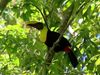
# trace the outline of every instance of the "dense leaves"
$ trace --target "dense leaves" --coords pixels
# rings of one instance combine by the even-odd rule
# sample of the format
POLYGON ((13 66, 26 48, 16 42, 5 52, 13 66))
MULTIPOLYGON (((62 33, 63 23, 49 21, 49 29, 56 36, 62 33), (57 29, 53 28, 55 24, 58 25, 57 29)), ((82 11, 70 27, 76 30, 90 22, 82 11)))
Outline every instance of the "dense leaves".
POLYGON ((0 1, 0 5, 4 8, 0 9, 0 74, 5 75, 23 74, 32 75, 41 75, 41 71, 45 72, 45 68, 43 69, 42 67, 45 61, 46 51, 47 53, 47 48, 39 39, 39 33, 40 32, 35 29, 30 28, 26 26, 25 22, 28 21, 40 21, 49 26, 50 29, 55 31, 58 32, 63 26, 64 22, 71 22, 68 28, 64 34, 64 37, 68 38, 72 45, 74 52, 78 58, 79 64, 76 69, 73 68, 66 54, 62 52, 56 53, 49 68, 48 69, 48 75, 62 75, 66 74, 73 75, 79 75, 83 74, 90 75, 94 75, 94 74, 98 75, 100 74, 99 69, 100 71, 100 1, 98 0, 12 0, 8 0, 9 3, 5 3, 5 6, 3 6, 2 1, 3 0, 0 1))

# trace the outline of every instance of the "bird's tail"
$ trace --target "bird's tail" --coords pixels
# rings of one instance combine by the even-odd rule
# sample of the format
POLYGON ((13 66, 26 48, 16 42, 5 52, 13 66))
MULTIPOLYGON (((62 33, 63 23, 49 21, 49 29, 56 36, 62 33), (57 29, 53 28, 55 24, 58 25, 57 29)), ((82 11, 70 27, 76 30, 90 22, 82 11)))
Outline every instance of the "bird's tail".
POLYGON ((78 61, 76 57, 72 51, 70 47, 67 47, 64 49, 66 53, 67 53, 72 65, 74 68, 78 65, 78 61))
POLYGON ((72 65, 73 65, 74 68, 78 65, 78 61, 76 57, 72 51, 70 51, 69 53, 68 51, 68 56, 70 60, 72 65))

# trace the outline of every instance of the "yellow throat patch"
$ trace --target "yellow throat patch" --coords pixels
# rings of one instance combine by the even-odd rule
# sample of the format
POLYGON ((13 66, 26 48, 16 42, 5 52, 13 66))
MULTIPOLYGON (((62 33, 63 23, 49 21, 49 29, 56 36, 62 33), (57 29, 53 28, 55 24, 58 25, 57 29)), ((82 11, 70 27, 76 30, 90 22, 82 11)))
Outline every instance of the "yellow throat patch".
POLYGON ((45 42, 46 41, 48 29, 45 27, 40 31, 40 40, 41 42, 45 42))

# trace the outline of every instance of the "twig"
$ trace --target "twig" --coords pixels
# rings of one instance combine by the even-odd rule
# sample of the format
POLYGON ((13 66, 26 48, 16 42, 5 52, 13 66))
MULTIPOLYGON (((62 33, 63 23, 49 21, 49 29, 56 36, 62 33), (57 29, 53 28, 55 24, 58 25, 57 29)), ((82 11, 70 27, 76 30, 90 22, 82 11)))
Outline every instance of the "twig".
POLYGON ((46 25, 48 29, 49 29, 47 21, 47 15, 45 9, 43 7, 43 13, 44 13, 43 17, 46 25))
POLYGON ((42 13, 42 11, 41 10, 38 6, 37 6, 31 2, 26 3, 24 4, 31 4, 36 7, 36 8, 41 14, 47 27, 48 29, 49 27, 48 26, 47 19, 45 15, 47 15, 45 13, 43 15, 43 12, 46 12, 44 10, 44 8, 42 13))

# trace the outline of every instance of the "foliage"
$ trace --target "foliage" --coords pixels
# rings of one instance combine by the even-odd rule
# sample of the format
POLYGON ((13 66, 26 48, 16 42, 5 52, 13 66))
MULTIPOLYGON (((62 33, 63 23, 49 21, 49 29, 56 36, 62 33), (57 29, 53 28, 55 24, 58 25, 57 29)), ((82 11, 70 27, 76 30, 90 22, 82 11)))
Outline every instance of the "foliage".
POLYGON ((47 46, 46 48, 45 44, 41 43, 38 37, 39 36, 39 32, 37 30, 33 29, 29 29, 25 24, 26 21, 40 21, 46 24, 48 24, 50 29, 55 31, 58 32, 62 26, 64 20, 73 19, 73 20, 70 26, 72 29, 71 31, 69 27, 64 34, 64 38, 65 36, 71 43, 73 47, 74 52, 79 60, 79 64, 77 68, 75 70, 72 66, 67 56, 62 52, 56 53, 52 62, 49 68, 49 72, 48 75, 62 75, 66 74, 74 75, 78 74, 79 75, 83 74, 90 75, 94 75, 94 74, 98 75, 100 74, 99 69, 100 71, 100 4, 99 0, 37 0, 13 0, 9 2, 9 3, 3 11, 1 15, 0 16, 0 74, 5 75, 21 74, 30 75, 39 75, 43 65, 45 60, 45 56, 47 51, 47 46), (68 12, 73 9, 72 14, 68 12))

